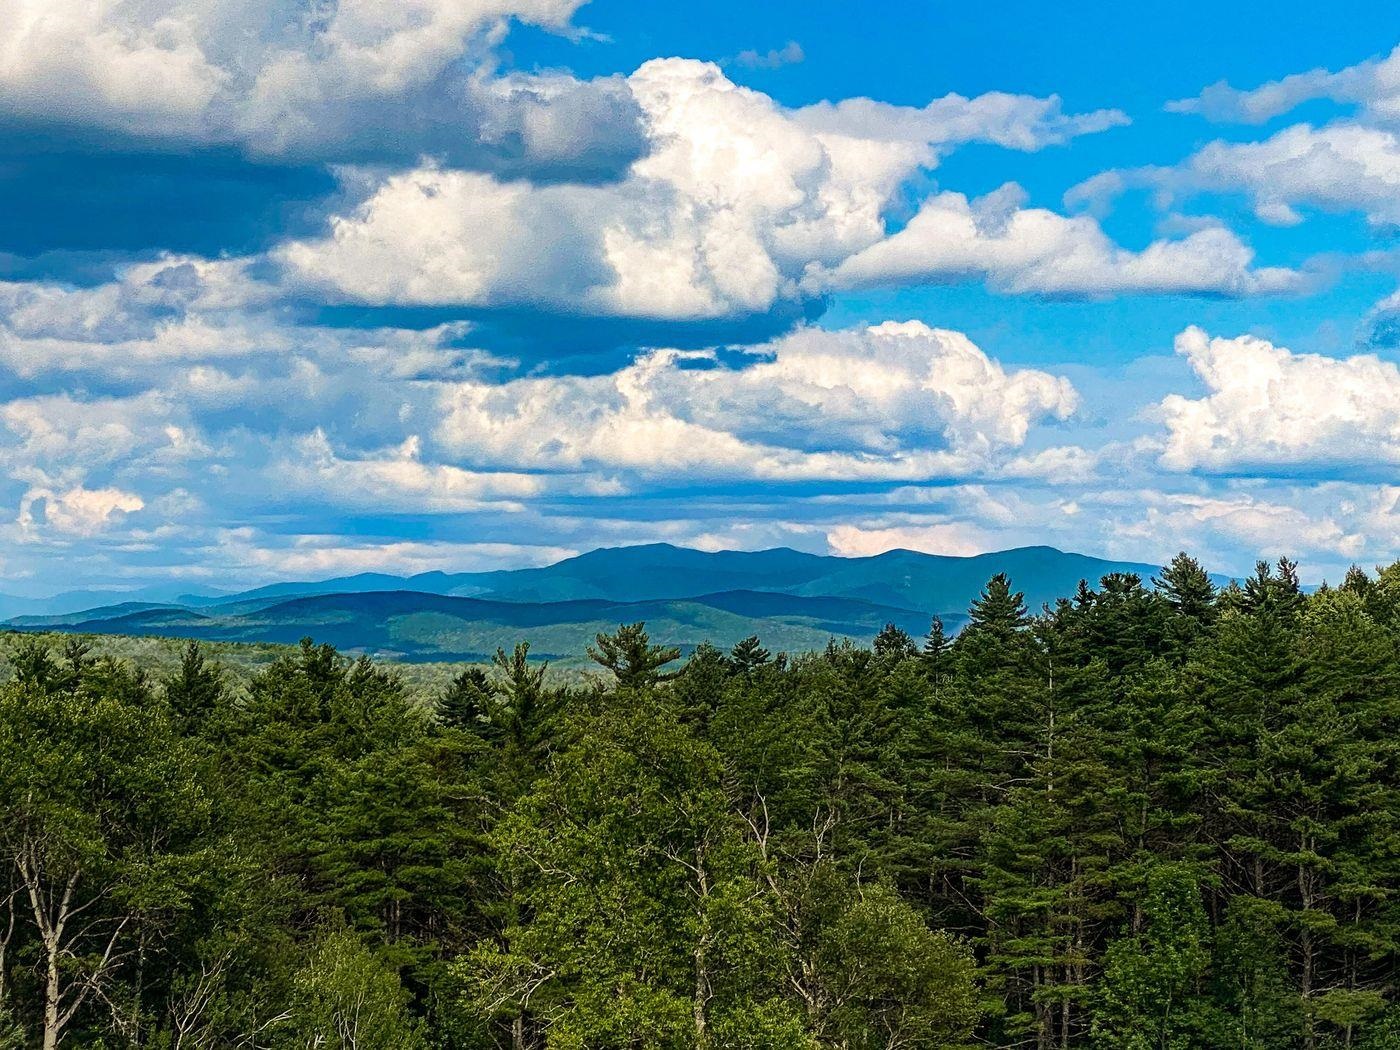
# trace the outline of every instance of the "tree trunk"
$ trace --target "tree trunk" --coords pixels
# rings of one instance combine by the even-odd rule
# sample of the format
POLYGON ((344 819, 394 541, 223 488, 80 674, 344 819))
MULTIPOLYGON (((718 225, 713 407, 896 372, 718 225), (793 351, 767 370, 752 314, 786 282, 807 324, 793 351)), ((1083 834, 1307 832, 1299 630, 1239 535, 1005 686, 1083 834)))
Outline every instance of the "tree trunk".
POLYGON ((45 953, 45 999, 42 1050, 56 1050, 63 1027, 71 1013, 62 1009, 62 991, 59 969, 59 959, 63 946, 63 936, 70 914, 71 904, 80 873, 75 870, 67 880, 62 895, 55 904, 44 901, 42 886, 42 871, 35 852, 22 856, 18 866, 32 908, 36 926, 45 953))
POLYGON ((58 968, 58 945, 57 940, 45 935, 44 944, 46 959, 45 1000, 43 1038, 43 1050, 56 1050, 61 1032, 60 1009, 61 989, 58 968))
MULTIPOLYGON (((1301 976, 1301 995, 1304 1005, 1304 1042, 1307 1050, 1315 1050, 1316 1038, 1310 1002, 1314 983, 1314 946, 1310 928, 1305 922, 1301 932, 1302 971, 1301 976)), ((1305 912, 1312 910, 1315 900, 1313 875, 1305 864, 1299 863, 1297 877, 1301 905, 1305 912)), ((1300 836, 1299 849, 1306 853, 1311 852, 1315 846, 1310 835, 1304 834, 1300 836)))
POLYGON ((705 851, 702 844, 697 844, 695 851, 695 872, 698 885, 699 919, 696 944, 694 950, 694 999, 693 1003, 694 1043, 696 1050, 705 1050, 709 1045, 707 1018, 707 1007, 710 994, 710 983, 707 965, 708 929, 708 917, 705 910, 708 902, 708 881, 705 865, 705 851))

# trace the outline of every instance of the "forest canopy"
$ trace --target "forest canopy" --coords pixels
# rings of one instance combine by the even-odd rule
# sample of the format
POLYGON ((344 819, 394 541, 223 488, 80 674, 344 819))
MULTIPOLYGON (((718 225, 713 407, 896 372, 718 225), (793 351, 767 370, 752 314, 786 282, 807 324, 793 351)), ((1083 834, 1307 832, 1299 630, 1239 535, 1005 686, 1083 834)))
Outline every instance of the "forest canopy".
POLYGON ((822 653, 774 654, 753 637, 727 651, 703 645, 684 659, 633 623, 596 639, 594 682, 556 684, 525 643, 459 675, 431 706, 415 701, 394 669, 307 641, 237 685, 192 642, 173 674, 92 653, 83 641, 19 640, 0 708, 0 1047, 664 1048, 1260 1048, 1400 1048, 1400 767, 1400 565, 1306 594, 1287 559, 1222 592, 1183 554, 1152 581, 1115 573, 1050 608, 1030 611, 1005 575, 990 580, 955 638, 936 619, 922 640, 890 626, 867 648, 833 641, 822 653))

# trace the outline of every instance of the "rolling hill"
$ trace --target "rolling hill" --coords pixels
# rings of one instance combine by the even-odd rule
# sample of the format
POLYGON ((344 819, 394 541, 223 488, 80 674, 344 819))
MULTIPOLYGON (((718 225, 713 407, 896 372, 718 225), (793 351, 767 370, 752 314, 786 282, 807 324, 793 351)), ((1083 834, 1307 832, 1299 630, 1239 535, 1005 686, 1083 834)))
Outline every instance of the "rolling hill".
POLYGON ((645 620, 653 636, 688 651, 707 639, 726 648, 756 632, 772 650, 797 651, 822 648, 832 636, 868 639, 890 621, 917 636, 927 629, 928 617, 921 612, 854 599, 798 596, 771 592, 732 591, 686 599, 616 602, 594 599, 540 603, 511 602, 407 591, 385 591, 302 596, 247 609, 248 602, 202 610, 173 606, 114 606, 80 615, 18 618, 10 627, 78 633, 195 638, 208 641, 293 643, 308 635, 346 650, 415 661, 479 660, 522 639, 530 640, 534 655, 559 660, 576 661, 597 632, 614 630, 619 623, 645 620))
POLYGON ((415 661, 479 659, 525 638, 539 656, 577 661, 596 632, 615 629, 619 623, 645 620, 654 638, 687 650, 707 640, 726 647, 754 633, 772 650, 793 651, 819 648, 834 636, 866 642, 888 621, 920 637, 936 612, 951 631, 965 623, 965 611, 992 574, 1007 571, 1032 608, 1072 594, 1081 579, 1096 580, 1109 572, 1132 572, 1148 579, 1158 566, 1102 560, 1045 547, 1029 547, 969 557, 940 556, 900 550, 862 559, 814 555, 783 548, 752 552, 707 552, 656 544, 596 550, 546 567, 473 573, 428 573, 407 577, 370 573, 316 582, 286 582, 222 596, 186 596, 175 602, 128 601, 75 612, 18 616, 5 622, 11 629, 197 638, 233 642, 294 642, 308 635, 343 649, 415 661))

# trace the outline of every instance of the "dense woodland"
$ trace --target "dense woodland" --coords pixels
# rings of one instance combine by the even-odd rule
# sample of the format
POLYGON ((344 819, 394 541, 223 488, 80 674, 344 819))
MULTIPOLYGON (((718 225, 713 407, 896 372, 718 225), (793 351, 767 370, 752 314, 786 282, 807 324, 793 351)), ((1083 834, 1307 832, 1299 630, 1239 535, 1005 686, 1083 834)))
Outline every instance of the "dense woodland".
POLYGON ((1030 615, 1006 578, 992 578, 957 638, 885 630, 870 649, 834 643, 823 653, 775 657, 754 638, 727 652, 703 646, 683 661, 634 624, 596 642, 597 683, 555 687, 523 643, 488 669, 467 669, 431 710, 412 700, 394 670, 307 643, 235 689, 193 644, 172 676, 32 639, 14 649, 14 681, 0 691, 0 1047, 763 1048, 1103 1047, 1108 1048, 1400 1048, 1400 654, 1400 565, 1304 595, 1287 560, 1220 594, 1197 563, 1181 555, 1156 581, 1112 575, 1054 608, 1030 615))

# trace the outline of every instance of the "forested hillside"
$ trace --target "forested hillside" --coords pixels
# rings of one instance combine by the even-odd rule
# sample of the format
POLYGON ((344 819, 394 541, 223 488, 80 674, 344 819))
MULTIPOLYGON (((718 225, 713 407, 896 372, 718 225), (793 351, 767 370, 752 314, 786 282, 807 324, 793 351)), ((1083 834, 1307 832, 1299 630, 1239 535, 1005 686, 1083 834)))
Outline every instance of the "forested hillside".
POLYGON ((46 638, 20 642, 0 708, 0 1046, 476 1048, 957 1048, 1400 1048, 1400 653, 1400 565, 1305 596, 1287 560, 1222 593, 1184 554, 1154 582, 1118 573, 1033 616, 1005 575, 990 580, 955 639, 936 622, 925 639, 888 627, 869 650, 846 644, 803 655, 770 654, 756 637, 726 651, 703 645, 683 662, 633 624, 596 640, 599 685, 555 687, 522 645, 460 675, 432 711, 411 700, 395 671, 308 642, 235 688, 192 643, 178 672, 162 676, 46 638))

